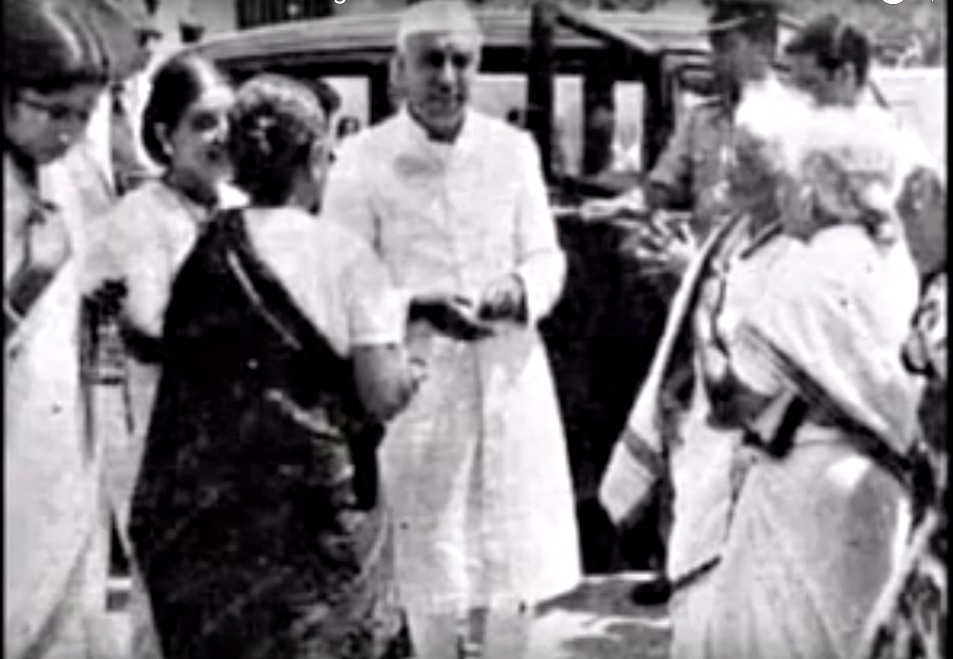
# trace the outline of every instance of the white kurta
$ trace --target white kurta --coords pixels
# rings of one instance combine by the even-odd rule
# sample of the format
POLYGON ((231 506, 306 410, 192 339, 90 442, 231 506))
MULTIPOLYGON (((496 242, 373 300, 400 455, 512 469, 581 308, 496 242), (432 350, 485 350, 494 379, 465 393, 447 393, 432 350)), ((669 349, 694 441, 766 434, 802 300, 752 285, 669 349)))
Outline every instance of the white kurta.
POLYGON ((477 300, 485 286, 501 276, 516 272, 526 287, 530 325, 503 324, 496 335, 473 344, 451 340, 422 325, 410 327, 409 349, 427 362, 429 376, 410 406, 393 421, 383 449, 382 469, 397 522, 398 564, 402 595, 408 606, 436 611, 543 599, 575 587, 581 572, 566 444, 548 359, 535 325, 556 302, 564 282, 565 264, 546 197, 537 150, 528 137, 505 124, 471 111, 454 145, 433 143, 405 112, 348 141, 331 173, 323 215, 362 234, 382 255, 398 285, 412 291, 450 290, 477 300))

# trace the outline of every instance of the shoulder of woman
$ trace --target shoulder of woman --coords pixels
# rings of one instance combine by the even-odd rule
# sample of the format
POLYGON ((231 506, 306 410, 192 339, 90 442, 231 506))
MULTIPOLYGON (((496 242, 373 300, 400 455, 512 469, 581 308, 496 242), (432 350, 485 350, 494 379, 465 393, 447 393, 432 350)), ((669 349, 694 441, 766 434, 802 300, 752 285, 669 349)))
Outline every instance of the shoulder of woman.
POLYGON ((127 225, 126 219, 132 216, 154 216, 159 217, 166 211, 168 204, 164 202, 170 194, 167 188, 160 181, 151 180, 143 183, 138 187, 119 198, 105 216, 112 222, 121 222, 127 225))
POLYGON ((371 258, 376 258, 372 246, 359 234, 340 222, 332 221, 328 218, 322 217, 312 218, 312 232, 322 250, 329 253, 333 251, 337 259, 346 264, 371 258))
POLYGON ((291 249, 303 249, 319 258, 324 263, 332 262, 344 264, 352 260, 363 252, 364 242, 358 235, 341 224, 323 216, 316 216, 298 208, 284 208, 276 211, 270 211, 267 233, 291 249))
POLYGON ((889 265, 888 252, 892 247, 879 246, 866 227, 850 224, 826 227, 818 231, 805 242, 797 239, 790 239, 790 246, 784 253, 779 275, 798 282, 796 288, 805 292, 822 290, 819 286, 840 288, 849 287, 856 283, 858 277, 867 278, 881 272, 889 265))

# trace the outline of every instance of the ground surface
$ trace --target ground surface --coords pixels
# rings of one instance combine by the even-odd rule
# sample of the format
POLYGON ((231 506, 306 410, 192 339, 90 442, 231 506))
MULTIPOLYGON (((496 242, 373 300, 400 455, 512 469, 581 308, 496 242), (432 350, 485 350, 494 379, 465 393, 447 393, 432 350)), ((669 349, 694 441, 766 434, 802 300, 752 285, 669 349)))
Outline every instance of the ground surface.
POLYGON ((637 576, 630 573, 609 577, 591 577, 577 590, 542 607, 533 629, 529 659, 666 659, 669 633, 668 621, 664 607, 642 608, 631 603, 628 596, 637 576))
MULTIPOLYGON (((666 659, 669 628, 664 607, 640 608, 630 602, 627 595, 640 575, 629 573, 606 577, 590 577, 575 591, 546 603, 540 608, 532 632, 529 659, 666 659)), ((134 656, 131 646, 133 621, 128 609, 123 607, 108 614, 103 645, 109 646, 103 659, 129 659, 134 656)), ((159 659, 152 655, 134 659, 159 659)))

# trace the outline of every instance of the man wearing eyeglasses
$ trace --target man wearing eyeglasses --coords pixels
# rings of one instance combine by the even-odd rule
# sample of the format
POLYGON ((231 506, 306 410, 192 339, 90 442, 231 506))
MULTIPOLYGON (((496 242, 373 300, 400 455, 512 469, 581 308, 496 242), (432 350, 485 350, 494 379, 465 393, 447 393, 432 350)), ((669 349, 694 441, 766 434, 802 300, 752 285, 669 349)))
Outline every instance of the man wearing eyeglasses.
POLYGON ((324 215, 364 235, 388 263, 397 282, 423 301, 411 307, 410 350, 428 364, 428 377, 414 402, 393 422, 382 449, 382 467, 395 517, 398 577, 417 656, 438 659, 456 658, 459 622, 486 614, 481 654, 488 659, 520 659, 525 651, 534 603, 574 588, 580 575, 579 550, 566 445, 549 364, 535 325, 548 313, 561 293, 565 268, 541 172, 540 155, 528 134, 469 108, 470 90, 479 67, 481 35, 475 18, 462 2, 435 0, 412 5, 401 19, 394 72, 405 105, 396 116, 347 140, 330 175, 324 215))

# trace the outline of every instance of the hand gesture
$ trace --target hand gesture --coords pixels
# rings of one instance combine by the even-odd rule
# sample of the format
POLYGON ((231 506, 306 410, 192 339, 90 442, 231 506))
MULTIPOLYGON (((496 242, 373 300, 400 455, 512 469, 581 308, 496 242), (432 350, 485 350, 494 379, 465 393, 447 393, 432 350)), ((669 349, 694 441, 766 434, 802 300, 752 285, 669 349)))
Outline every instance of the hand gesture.
POLYGON ((680 275, 685 272, 697 253, 697 245, 686 223, 660 212, 655 215, 642 229, 625 238, 620 246, 621 252, 639 262, 646 274, 673 274, 680 275))
POLYGON ((493 330, 478 318, 472 302, 461 296, 449 293, 434 293, 417 296, 411 301, 411 320, 425 320, 438 331, 452 338, 465 341, 473 341, 493 334, 493 330))
POLYGON ((522 281, 518 276, 510 274, 503 277, 491 283, 484 291, 477 312, 478 318, 484 321, 500 321, 525 322, 527 316, 525 288, 522 281))
POLYGON ((61 217, 55 213, 48 213, 36 212, 28 219, 26 227, 26 238, 24 254, 26 266, 51 273, 57 272, 70 256, 71 250, 69 235, 61 217))
POLYGON ((106 280, 98 288, 88 295, 88 301, 93 311, 98 318, 111 318, 116 316, 120 310, 127 294, 127 287, 124 281, 117 280, 106 280))
POLYGON ((635 190, 623 195, 608 199, 595 199, 587 201, 580 206, 579 213, 583 220, 594 220, 633 216, 640 217, 645 215, 648 210, 647 203, 641 190, 635 190))

